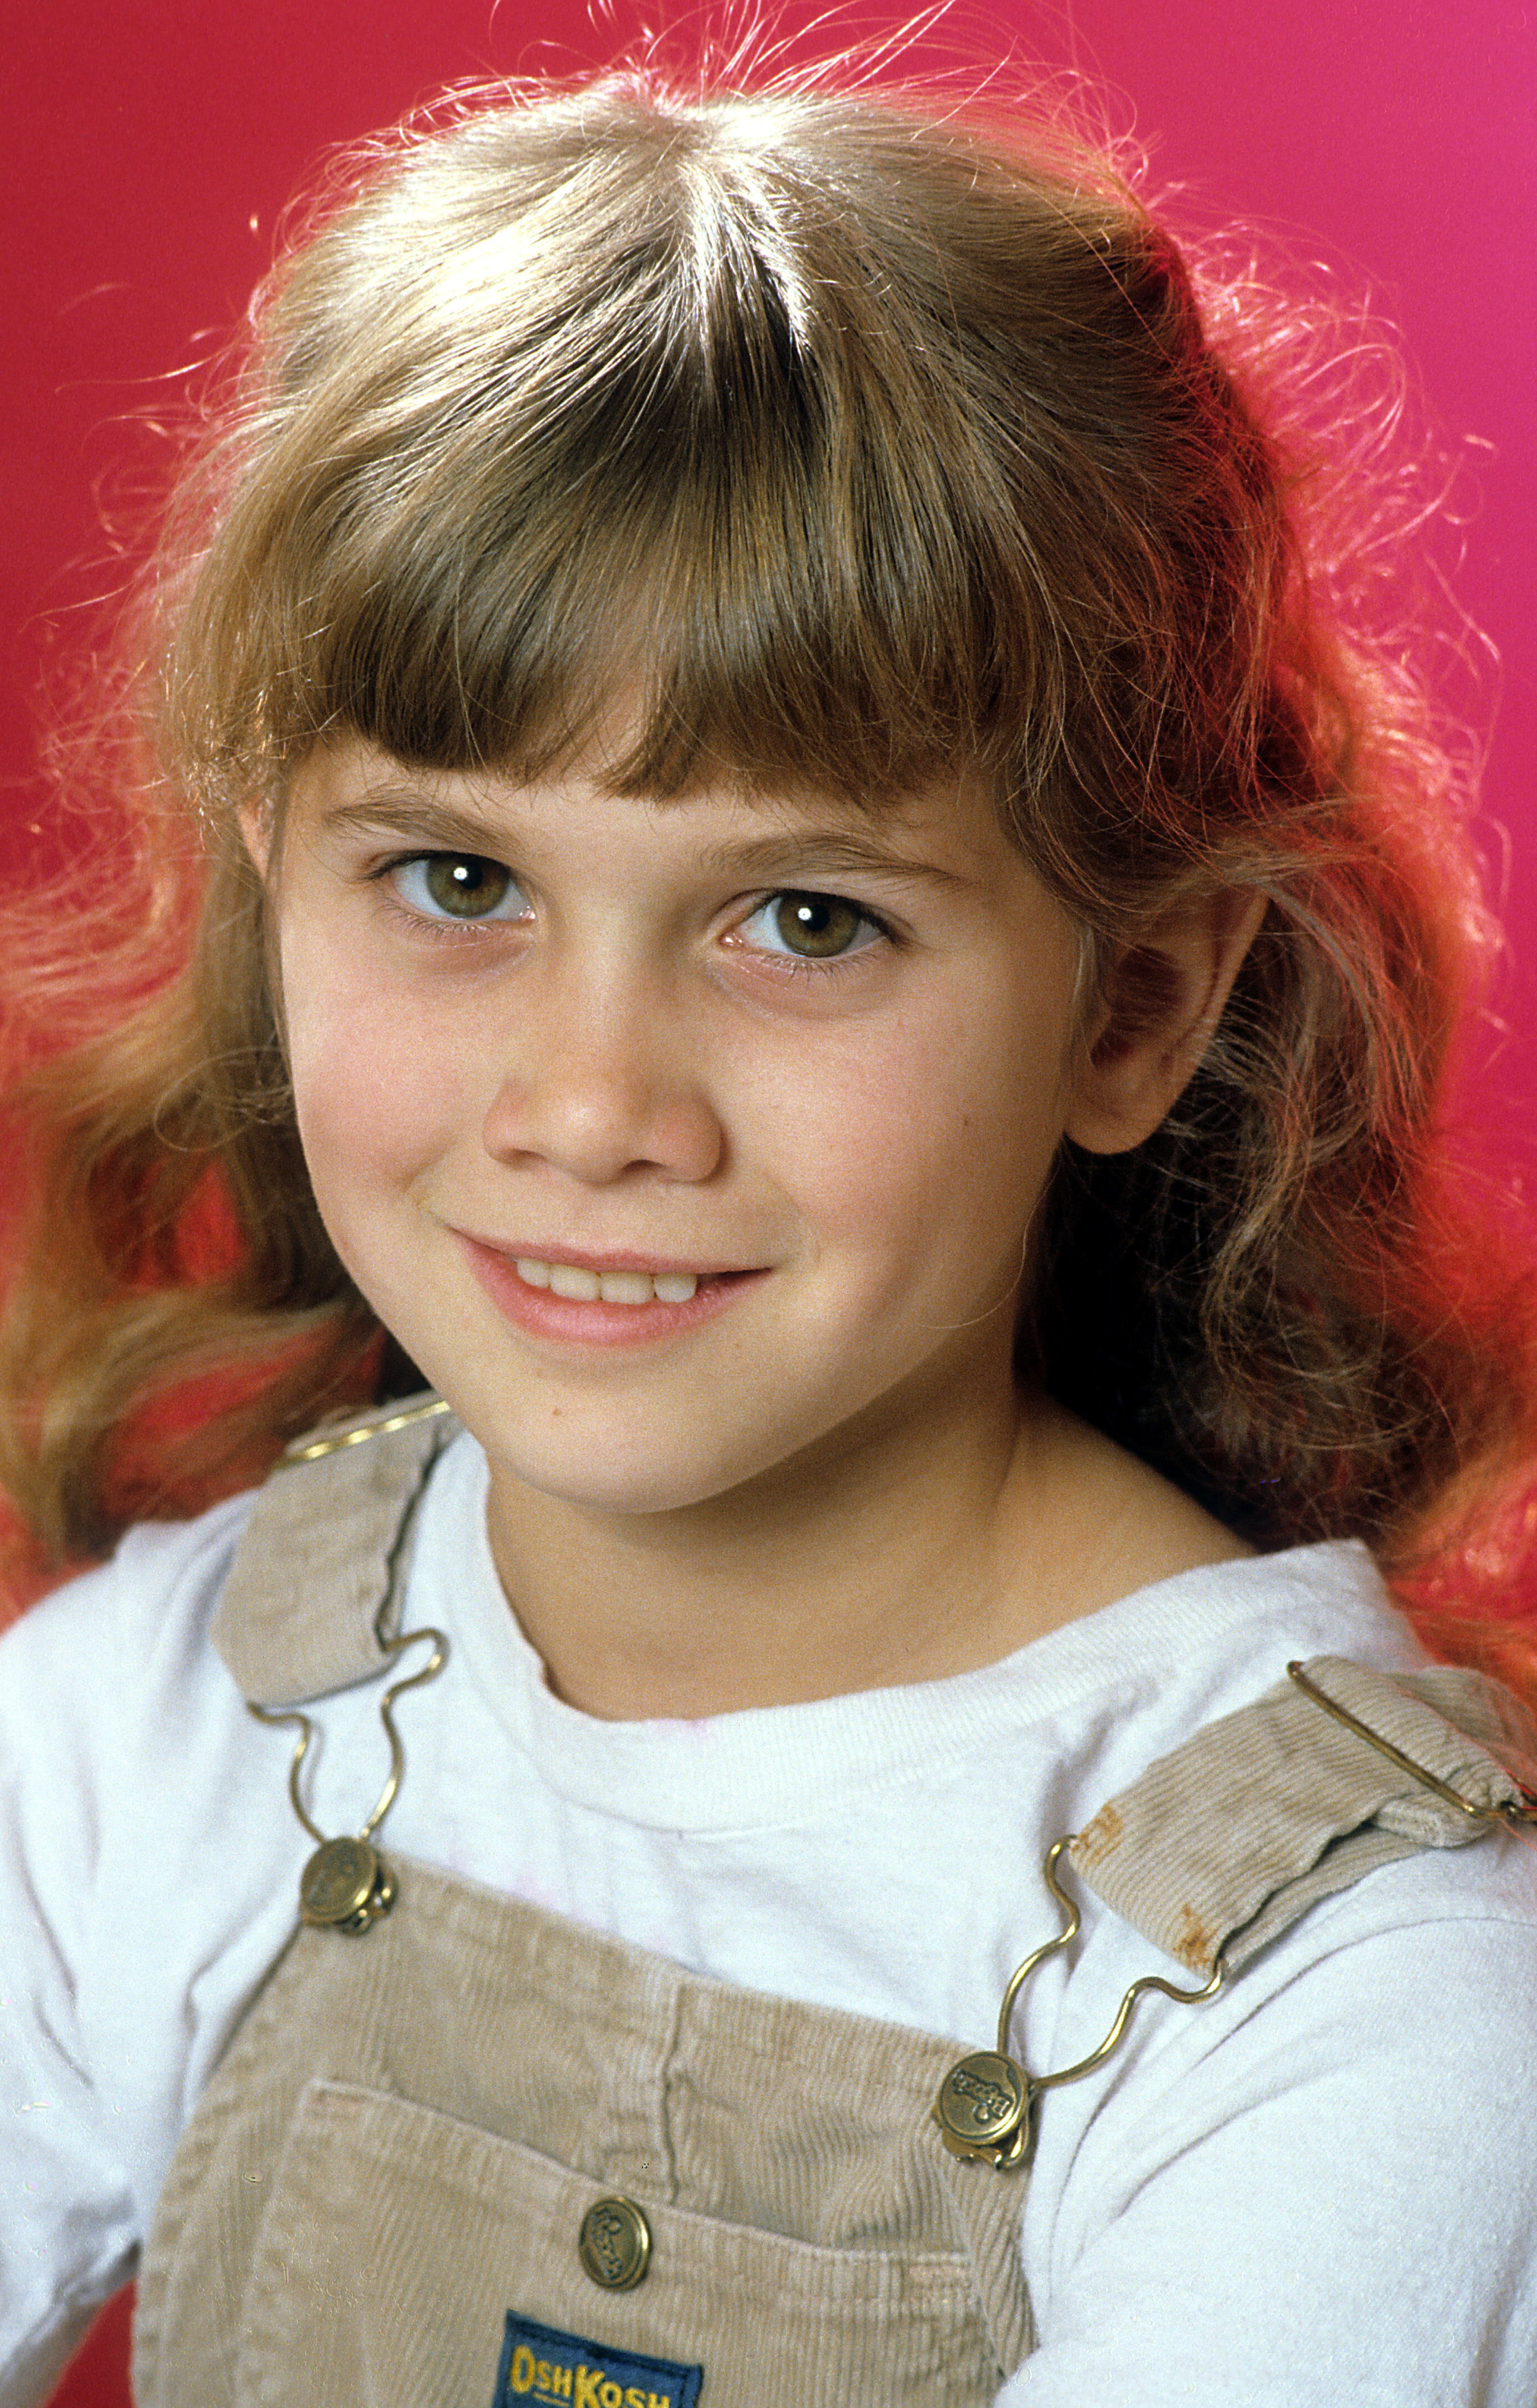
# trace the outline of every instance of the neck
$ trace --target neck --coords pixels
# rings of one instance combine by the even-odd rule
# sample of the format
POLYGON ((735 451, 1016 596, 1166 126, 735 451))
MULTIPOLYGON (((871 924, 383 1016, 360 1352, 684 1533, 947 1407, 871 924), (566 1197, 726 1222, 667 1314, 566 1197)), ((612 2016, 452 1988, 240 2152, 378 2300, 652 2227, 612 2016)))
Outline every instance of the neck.
POLYGON ((493 1464, 489 1532, 498 1577, 558 1696, 590 1714, 609 1719, 693 1718, 953 1675, 994 1662, 1041 1635, 1150 1584, 1253 1552, 1174 1487, 1042 1396, 998 1391, 998 1408, 950 1420, 926 1412, 869 1417, 746 1488, 682 1512, 626 1516, 582 1510, 527 1488, 493 1464))
POLYGON ((1034 1453, 1037 1418, 1007 1396, 995 1411, 938 1426, 921 1413, 872 1416, 732 1495, 677 1511, 640 1515, 592 1512, 532 1491, 493 1465, 489 1532, 502 1584, 557 1694, 582 1710, 602 1717, 698 1716, 937 1676, 988 1659, 1000 1589, 998 1543, 1008 1499, 1034 1453))

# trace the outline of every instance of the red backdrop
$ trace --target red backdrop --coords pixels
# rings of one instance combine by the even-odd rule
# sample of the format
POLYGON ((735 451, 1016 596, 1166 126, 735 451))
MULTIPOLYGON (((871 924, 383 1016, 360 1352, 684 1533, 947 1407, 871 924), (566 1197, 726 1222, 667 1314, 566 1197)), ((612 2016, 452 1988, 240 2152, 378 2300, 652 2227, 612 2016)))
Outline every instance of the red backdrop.
MULTIPOLYGON (((454 77, 593 61, 611 46, 570 0, 77 0, 67 10, 13 10, 7 30, 15 85, 0 164, 12 235, 0 262, 13 366, 4 398, 0 624, 9 671, 0 701, 0 870, 26 859, 41 673, 78 638, 79 606, 108 584, 98 509, 144 444, 123 422, 152 407, 161 380, 233 321, 267 257, 281 201, 328 144, 386 120, 454 77)), ((1031 57, 1083 69, 1113 89, 1114 119, 1152 146, 1156 182, 1182 186, 1194 222, 1239 216, 1281 240, 1298 260, 1329 262, 1400 322, 1443 437, 1472 448, 1459 598, 1495 642, 1503 663, 1485 788, 1490 824, 1508 832, 1511 961, 1500 1000, 1510 1032, 1500 1056, 1472 1082, 1468 1108, 1508 1156, 1523 1156, 1537 1115, 1537 823, 1530 767, 1537 745, 1537 667, 1531 632, 1537 250, 1530 238, 1537 40, 1522 0, 1346 0, 1283 10, 1271 0, 1066 0, 1049 16, 1016 5, 970 22, 984 49, 1017 38, 1031 57)), ((60 2396, 79 2408, 121 2398, 121 2318, 60 2396)))

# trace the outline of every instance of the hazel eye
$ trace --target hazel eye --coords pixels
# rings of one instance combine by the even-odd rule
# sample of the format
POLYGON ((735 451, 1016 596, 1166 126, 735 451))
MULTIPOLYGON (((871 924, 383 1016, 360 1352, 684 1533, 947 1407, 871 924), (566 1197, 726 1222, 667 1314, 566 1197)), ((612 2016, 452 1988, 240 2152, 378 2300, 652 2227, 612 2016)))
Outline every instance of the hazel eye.
POLYGON ((846 898, 822 893, 787 890, 768 898, 743 925, 742 934, 762 950, 804 960, 833 959, 865 950, 883 933, 870 918, 846 898))
POLYGON ((450 918, 462 922, 516 920, 527 913, 527 902, 510 871, 489 856, 444 852, 421 855, 395 867, 390 875, 402 899, 426 918, 450 918))

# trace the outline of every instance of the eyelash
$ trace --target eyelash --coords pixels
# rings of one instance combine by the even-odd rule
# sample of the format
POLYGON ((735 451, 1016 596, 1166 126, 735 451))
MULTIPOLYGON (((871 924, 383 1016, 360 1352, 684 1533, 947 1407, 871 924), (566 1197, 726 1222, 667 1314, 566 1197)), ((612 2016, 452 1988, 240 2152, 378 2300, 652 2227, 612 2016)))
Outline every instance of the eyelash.
MULTIPOLYGON (((526 901, 515 874, 496 857, 442 848, 395 856, 379 865, 370 877, 392 889, 395 907, 414 924, 452 939, 468 937, 482 927, 515 925, 526 916, 526 901), (525 909, 500 918, 490 912, 459 918, 445 910, 432 910, 407 897, 400 883, 401 874, 413 868, 424 868, 436 862, 475 864, 506 876, 510 894, 521 896, 525 909)), ((787 887, 770 890, 759 896, 728 933, 728 939, 740 939, 742 931, 776 905, 795 900, 843 908, 855 915, 858 930, 887 945, 897 942, 895 931, 881 916, 852 898, 825 889, 787 887)), ((876 949, 869 939, 828 955, 800 954, 766 946, 742 947, 773 964, 776 976, 827 972, 876 949)))
POLYGON ((852 898, 823 889, 784 888, 772 890, 759 899, 730 933, 736 938, 776 907, 794 902, 829 906, 848 911, 855 917, 856 939, 861 932, 869 932, 865 941, 857 941, 837 953, 821 955, 797 953, 786 947, 783 952, 768 946, 752 947, 753 952, 773 963, 775 974, 821 973, 839 968, 876 949, 872 939, 887 945, 895 941, 892 929, 874 913, 852 898))
POLYGON ((515 925, 526 913, 526 901, 512 872, 493 857, 468 852, 437 849, 395 857, 381 865, 372 875, 390 890, 395 906, 417 927, 427 927, 452 937, 467 936, 481 927, 515 925), (476 866, 504 875, 509 882, 509 896, 517 896, 524 904, 524 910, 498 918, 491 912, 459 917, 445 910, 433 910, 407 896, 403 883, 403 874, 412 869, 425 870, 438 862, 476 866))

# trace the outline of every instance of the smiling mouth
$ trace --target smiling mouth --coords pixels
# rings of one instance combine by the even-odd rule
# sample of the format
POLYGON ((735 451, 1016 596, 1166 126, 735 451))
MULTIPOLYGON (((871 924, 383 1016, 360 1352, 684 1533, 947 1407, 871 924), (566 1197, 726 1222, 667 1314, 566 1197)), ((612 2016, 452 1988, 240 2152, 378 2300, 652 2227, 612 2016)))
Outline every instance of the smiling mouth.
POLYGON ((717 1316, 770 1275, 768 1267, 739 1268, 719 1265, 691 1268, 666 1257, 646 1267, 644 1254, 630 1253, 575 1261, 536 1255, 457 1231, 474 1273, 499 1311, 515 1326, 541 1342, 609 1348, 681 1336, 717 1316))
POLYGON ((587 1268, 528 1257, 515 1257, 514 1266, 519 1279, 528 1287, 546 1290, 568 1301, 641 1307, 654 1302, 680 1304, 692 1299, 699 1286, 721 1275, 674 1271, 653 1273, 634 1269, 596 1270, 587 1268))

